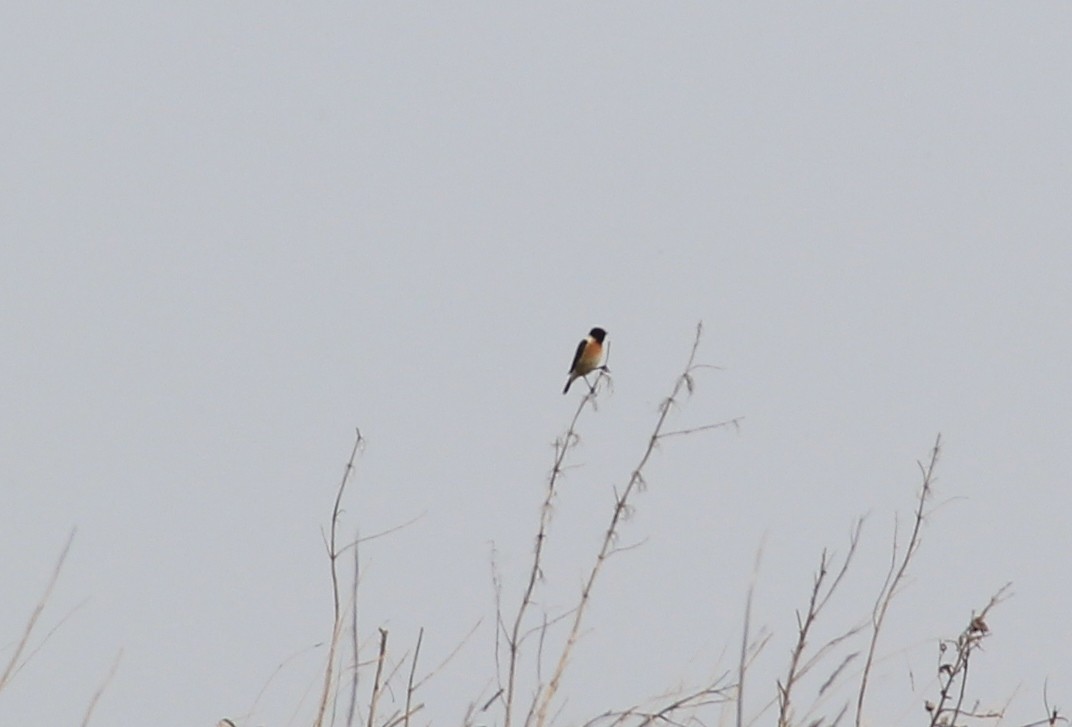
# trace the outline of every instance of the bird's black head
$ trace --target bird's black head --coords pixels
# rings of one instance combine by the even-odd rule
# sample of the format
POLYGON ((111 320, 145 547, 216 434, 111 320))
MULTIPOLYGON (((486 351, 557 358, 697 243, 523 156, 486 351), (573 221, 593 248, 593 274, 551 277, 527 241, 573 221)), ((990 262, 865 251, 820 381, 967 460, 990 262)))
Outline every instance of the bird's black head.
POLYGON ((595 340, 602 344, 606 336, 606 331, 600 327, 592 328, 589 335, 595 340))

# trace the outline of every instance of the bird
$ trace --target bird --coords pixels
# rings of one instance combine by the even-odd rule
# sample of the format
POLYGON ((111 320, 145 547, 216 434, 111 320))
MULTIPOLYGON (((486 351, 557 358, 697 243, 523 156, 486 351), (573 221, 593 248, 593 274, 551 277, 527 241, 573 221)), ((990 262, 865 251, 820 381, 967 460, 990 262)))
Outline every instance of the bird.
POLYGON ((568 373, 569 377, 563 391, 565 395, 575 379, 584 377, 592 371, 598 368, 603 355, 603 343, 606 336, 606 331, 599 327, 593 327, 585 338, 580 341, 578 345, 568 373))

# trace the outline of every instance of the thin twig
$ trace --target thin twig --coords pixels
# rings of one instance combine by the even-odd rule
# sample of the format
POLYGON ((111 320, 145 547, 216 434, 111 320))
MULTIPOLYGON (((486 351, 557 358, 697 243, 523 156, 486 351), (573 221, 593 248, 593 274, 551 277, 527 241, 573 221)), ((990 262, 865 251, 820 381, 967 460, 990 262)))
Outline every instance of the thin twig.
POLYGON ((243 714, 236 717, 241 723, 250 720, 254 715, 263 697, 274 680, 288 664, 307 653, 323 646, 322 642, 311 645, 293 653, 278 664, 271 674, 261 687, 257 694, 251 707, 243 714))
POLYGON ((747 592, 738 667, 738 678, 736 690, 736 727, 744 727, 744 687, 748 663, 747 659, 750 634, 750 625, 754 592, 761 562, 763 549, 762 544, 757 551, 747 592))
POLYGON ((594 408, 599 384, 608 376, 605 370, 601 369, 594 384, 581 399, 564 435, 556 441, 554 461, 548 478, 545 497, 541 507, 540 518, 533 557, 525 589, 509 633, 505 638, 508 654, 506 683, 503 688, 504 710, 504 727, 511 727, 517 686, 517 675, 523 638, 521 634, 522 625, 526 614, 533 602, 533 596, 537 582, 542 576, 542 563, 543 553, 553 513, 553 504, 559 480, 564 470, 565 457, 579 439, 576 430, 582 412, 590 405, 594 408))
POLYGON ((412 706, 412 709, 402 714, 396 714, 392 719, 385 723, 384 727, 397 727, 409 721, 410 717, 424 709, 425 705, 423 703, 412 706))
POLYGON ((863 521, 861 517, 856 523, 851 533, 849 550, 833 580, 824 592, 823 585, 829 573, 828 569, 830 562, 827 551, 823 550, 818 571, 815 576, 807 610, 803 618, 797 612, 798 638, 791 655, 790 662, 784 684, 778 683, 779 718, 778 723, 779 727, 789 727, 791 720, 791 697, 794 686, 817 662, 817 657, 846 637, 842 636, 827 642, 812 659, 802 664, 801 662, 812 627, 846 574, 858 547, 863 521))
MULTIPOLYGON (((340 648, 337 652, 336 667, 331 702, 331 716, 327 721, 327 725, 335 725, 337 720, 339 704, 342 694, 341 685, 344 675, 350 672, 351 691, 355 690, 354 682, 360 672, 356 649, 352 658, 351 666, 343 669, 344 653, 340 648)), ((339 627, 339 641, 342 642, 342 633, 345 629, 344 614, 356 614, 356 602, 357 594, 355 581, 352 585, 352 595, 341 605, 339 627)))
POLYGON ((415 690, 414 683, 414 678, 420 652, 424 631, 423 626, 419 631, 419 633, 411 665, 407 688, 404 721, 403 723, 405 727, 409 727, 409 719, 411 711, 412 697, 415 690))
POLYGON ((23 669, 27 667, 33 660, 37 654, 45 648, 52 638, 68 621, 73 616, 90 602, 91 598, 86 598, 72 608, 59 619, 49 630, 34 647, 27 652, 25 656, 11 674, 8 681, 13 681, 23 669))
POLYGON ((595 727, 605 721, 610 721, 609 727, 625 723, 629 718, 638 718, 637 727, 648 727, 656 723, 675 725, 684 724, 678 720, 677 713, 687 710, 692 710, 716 704, 723 704, 731 698, 726 695, 727 688, 719 685, 727 675, 723 674, 720 678, 708 685, 686 695, 672 698, 664 704, 658 704, 658 700, 666 697, 660 697, 650 701, 654 706, 645 709, 640 704, 621 710, 610 710, 588 720, 581 727, 595 727))
POLYGON ((91 717, 101 697, 115 675, 124 651, 120 649, 113 661, 110 669, 105 678, 94 693, 88 705, 80 727, 87 727, 91 717))
POLYGON ((423 519, 427 513, 422 513, 402 523, 377 532, 367 536, 355 536, 355 540, 349 543, 338 550, 338 555, 341 555, 360 544, 373 541, 393 534, 407 528, 423 519))
POLYGON ((660 439, 664 439, 677 436, 684 436, 711 430, 725 428, 731 426, 739 432, 740 428, 740 423, 746 418, 742 416, 716 423, 695 427, 665 432, 660 435, 660 439))
POLYGON ((619 526, 629 511, 629 499, 633 492, 643 488, 644 482, 643 471, 660 440, 669 413, 685 389, 691 394, 694 388, 692 374, 695 369, 695 360, 702 335, 702 323, 697 325, 696 334, 684 371, 676 379, 670 395, 660 406, 658 418, 642 455, 622 493, 616 496, 609 523, 604 533, 600 550, 582 588, 579 602, 574 612, 571 627, 549 683, 538 691, 534 701, 538 706, 536 713, 536 727, 547 727, 550 706, 560 687, 574 648, 580 636, 582 623, 589 604, 592 591, 604 564, 613 551, 619 526))
POLYGON ((373 727, 376 710, 381 693, 381 680, 383 665, 386 657, 386 653, 388 636, 388 630, 379 627, 380 641, 377 663, 372 692, 370 699, 369 711, 367 723, 367 727, 373 727))
POLYGON ((418 690, 428 681, 434 677, 444 669, 458 654, 466 644, 467 644, 483 623, 483 619, 479 619, 471 628, 452 650, 440 663, 417 682, 414 689, 418 690))
POLYGON ((896 541, 894 547, 890 570, 877 598, 872 614, 872 631, 857 698, 855 721, 856 727, 861 727, 865 697, 867 693, 868 681, 881 629, 890 605, 914 555, 919 547, 922 526, 925 520, 926 504, 931 493, 935 470, 941 450, 941 437, 939 433, 934 443, 928 464, 918 463, 922 474, 922 485, 918 500, 912 532, 899 565, 896 560, 896 541))
POLYGON ((323 688, 316 718, 314 722, 314 727, 322 727, 328 704, 332 701, 331 697, 335 659, 342 627, 342 614, 340 608, 340 590, 337 563, 339 555, 336 532, 341 509, 342 498, 349 480, 354 470, 354 463, 364 440, 358 428, 350 457, 345 467, 336 495, 333 508, 328 546, 333 602, 333 625, 324 674, 323 688))
POLYGON ((353 568, 351 622, 351 645, 353 668, 347 716, 347 727, 353 727, 356 713, 356 707, 360 670, 357 665, 359 650, 359 627, 358 590, 360 582, 360 570, 359 545, 361 541, 359 535, 355 535, 355 539, 353 543, 353 568))
POLYGON ((4 689, 17 671, 19 659, 33 632, 36 624, 51 596, 71 547, 77 528, 72 528, 58 558, 44 592, 39 599, 23 631, 22 636, 0 678, 0 692, 4 689))
POLYGON ((926 707, 931 716, 930 727, 946 724, 955 725, 960 716, 980 718, 998 716, 1002 713, 982 715, 966 711, 963 706, 966 692, 969 664, 972 653, 981 647, 982 641, 990 634, 986 619, 990 610, 1007 598, 1010 584, 1006 584, 993 595, 987 605, 977 614, 973 613, 967 626, 955 640, 942 640, 939 644, 939 661, 938 674, 940 686, 938 704, 926 703, 926 707), (957 689, 956 702, 952 708, 945 706, 952 700, 954 685, 957 689), (951 647, 954 653, 951 661, 944 660, 943 656, 951 647))

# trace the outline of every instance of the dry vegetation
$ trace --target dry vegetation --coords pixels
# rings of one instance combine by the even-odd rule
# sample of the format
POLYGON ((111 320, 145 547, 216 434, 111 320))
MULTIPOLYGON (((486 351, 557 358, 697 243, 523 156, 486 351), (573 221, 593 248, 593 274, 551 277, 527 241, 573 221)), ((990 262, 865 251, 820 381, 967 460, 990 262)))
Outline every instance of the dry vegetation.
MULTIPOLYGON (((339 542, 338 521, 364 440, 358 431, 336 493, 325 540, 333 611, 316 702, 310 718, 279 719, 278 724, 310 724, 314 726, 408 727, 412 724, 500 725, 504 727, 543 727, 566 723, 557 716, 571 690, 583 690, 583 679, 570 678, 574 655, 607 561, 630 549, 619 545, 621 531, 646 483, 644 470, 664 440, 738 426, 737 418, 683 430, 668 426, 674 412, 695 391, 697 374, 708 367, 696 362, 702 331, 699 326, 685 365, 656 413, 652 429, 627 480, 617 489, 599 531, 602 535, 575 601, 562 613, 548 613, 537 604, 559 482, 579 441, 580 424, 610 383, 609 371, 600 370, 555 445, 554 456, 535 526, 535 542, 520 592, 512 599, 496 573, 495 648, 489 659, 492 686, 485 695, 475 695, 466 714, 452 717, 430 713, 421 698, 422 687, 432 679, 449 677, 442 670, 457 651, 431 667, 421 663, 423 628, 415 642, 398 650, 385 627, 364 635, 358 622, 359 542, 339 542)), ((857 560, 863 520, 854 524, 845 556, 838 559, 823 550, 811 586, 796 614, 797 631, 782 674, 774 683, 762 683, 750 671, 771 636, 751 634, 752 588, 746 595, 746 613, 736 665, 709 681, 589 716, 582 727, 614 727, 660 725, 776 725, 780 727, 824 727, 888 723, 881 715, 869 714, 868 705, 874 686, 871 677, 886 622, 920 549, 922 532, 930 514, 935 472, 941 453, 940 436, 920 466, 920 483, 907 540, 902 543, 895 534, 885 580, 870 604, 861 604, 859 621, 844 625, 833 637, 815 644, 815 627, 857 560), (800 684, 810 675, 818 687, 802 694, 800 684)), ((970 698, 969 671, 991 631, 991 613, 1009 594, 1006 585, 978 611, 967 615, 962 633, 939 641, 933 696, 919 706, 917 725, 1032 727, 1069 723, 1055 706, 1040 704, 1037 722, 1007 726, 1003 708, 982 707, 983 699, 970 698)), ((41 618, 72 543, 68 539, 47 586, 10 653, 0 678, 0 695, 56 629, 33 645, 41 618)), ((220 719, 219 727, 275 725, 277 721, 254 718, 260 694, 246 715, 220 719)), ((118 659, 87 707, 82 724, 87 724, 118 663, 118 659)))

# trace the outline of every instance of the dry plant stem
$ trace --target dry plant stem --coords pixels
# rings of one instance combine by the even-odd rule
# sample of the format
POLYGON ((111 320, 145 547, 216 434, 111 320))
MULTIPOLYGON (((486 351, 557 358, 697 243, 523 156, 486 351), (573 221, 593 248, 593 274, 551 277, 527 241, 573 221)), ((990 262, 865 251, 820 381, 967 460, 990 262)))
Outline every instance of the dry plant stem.
POLYGON ((340 590, 337 563, 340 553, 337 541, 337 528, 343 495, 354 469, 354 463, 364 439, 357 428, 353 448, 339 485, 334 503, 330 528, 330 536, 327 544, 332 584, 333 604, 333 627, 326 662, 322 693, 314 725, 318 727, 322 727, 327 707, 331 699, 334 667, 343 621, 340 605, 340 590))
POLYGON ((744 688, 748 662, 747 658, 748 653, 750 626, 753 598, 762 556, 762 545, 757 552, 746 598, 746 603, 738 668, 738 681, 736 687, 736 727, 744 727, 744 688))
POLYGON ((558 482, 562 474, 565 458, 577 440, 576 428, 581 415, 587 406, 594 405, 597 387, 606 374, 601 370, 595 382, 581 400, 563 437, 556 442, 554 462, 548 477, 546 493, 541 509, 540 520, 532 562, 523 596, 507 639, 508 660, 506 685, 501 689, 505 702, 504 727, 511 727, 517 684, 517 672, 519 664, 520 649, 523 638, 521 631, 524 618, 531 605, 536 584, 541 577, 543 551, 553 513, 553 503, 558 482))
MULTIPOLYGON (((335 725, 338 717, 339 702, 343 694, 341 686, 344 675, 349 671, 351 690, 351 698, 348 710, 348 719, 351 712, 356 709, 356 697, 358 676, 360 671, 357 655, 359 651, 355 644, 352 653, 351 666, 348 670, 343 668, 343 654, 341 650, 337 652, 338 656, 332 694, 330 719, 326 720, 329 725, 335 725)), ((342 638, 344 615, 349 614, 356 615, 357 609, 357 583, 356 578, 351 586, 352 592, 347 601, 341 604, 339 627, 340 644, 342 638)), ((357 553, 355 549, 355 558, 357 553)))
POLYGON ((926 518, 925 506, 931 492, 935 469, 941 451, 941 436, 939 433, 933 446, 928 464, 919 463, 922 476, 922 485, 917 504, 912 532, 899 565, 897 559, 897 547, 895 541, 890 567, 886 580, 876 600, 871 619, 872 631, 857 698, 855 721, 856 727, 861 727, 864 706, 870 672, 874 659, 877 643, 886 614, 911 561, 919 546, 922 526, 926 518))
MULTIPOLYGON (((791 723, 791 698, 793 687, 816 663, 815 657, 803 664, 801 663, 811 629, 818 617, 843 579, 856 553, 863 521, 859 519, 856 523, 851 534, 849 551, 833 581, 824 591, 823 586, 829 574, 830 561, 826 549, 822 552, 819 568, 814 579, 807 611, 803 618, 797 611, 798 638, 791 654, 790 663, 784 683, 778 683, 779 727, 788 727, 791 723)), ((840 641, 841 636, 823 645, 816 657, 821 656, 827 649, 840 641)))
POLYGON ((681 725, 686 723, 677 713, 689 710, 695 710, 706 706, 725 703, 728 699, 723 688, 717 686, 723 679, 719 678, 713 684, 681 697, 671 700, 665 704, 647 709, 643 709, 638 705, 624 710, 610 711, 588 720, 582 727, 594 727, 604 721, 609 721, 608 727, 616 727, 624 724, 631 718, 638 719, 637 727, 649 727, 653 724, 681 725))
POLYGON ((1053 708, 1046 718, 1020 726, 1023 727, 1053 727, 1059 723, 1066 724, 1070 723, 1069 719, 1062 716, 1056 708, 1053 708))
POLYGON ((595 561, 582 588, 580 599, 574 611, 569 633, 547 686, 540 689, 535 699, 536 705, 535 718, 537 727, 546 727, 550 706, 558 691, 580 634, 583 621, 594 585, 606 560, 614 551, 614 545, 619 525, 628 510, 629 499, 633 492, 642 487, 644 482, 643 471, 659 441, 668 415, 684 389, 691 393, 694 386, 692 375, 695 365, 695 359, 702 334, 702 324, 699 323, 685 369, 676 380, 670 396, 660 406, 659 415, 642 457, 633 471, 623 492, 616 496, 612 514, 595 561))
POLYGON ((39 599, 24 629, 21 637, 13 653, 0 678, 0 692, 5 688, 17 672, 19 667, 19 660, 29 641, 37 622, 50 598, 70 549, 77 529, 72 529, 58 558, 45 590, 39 599))
MULTIPOLYGON (((969 662, 972 653, 979 648, 990 631, 985 620, 991 609, 1006 599, 1011 584, 1005 584, 990 600, 980 613, 972 615, 968 625, 955 641, 942 641, 940 648, 940 655, 944 653, 950 645, 954 648, 953 662, 939 663, 939 673, 940 693, 937 705, 927 705, 931 716, 930 727, 945 724, 954 725, 960 716, 973 717, 981 716, 964 712, 963 705, 967 682, 969 662), (958 681, 956 703, 951 709, 947 706, 953 697, 954 686, 958 681), (946 717, 947 712, 951 712, 951 717, 946 717)), ((990 718, 999 715, 984 715, 990 718)))
POLYGON ((791 712, 791 695, 798 676, 797 670, 805 647, 810 630, 816 618, 819 608, 819 596, 822 585, 828 573, 827 553, 825 548, 821 556, 819 569, 815 577, 807 612, 803 619, 797 613, 798 623, 798 639, 791 655, 790 664, 784 684, 778 683, 779 715, 778 723, 779 727, 789 727, 791 712))
POLYGON ((441 662, 414 685, 414 691, 418 690, 428 681, 437 675, 448 666, 479 629, 483 622, 483 619, 479 619, 470 630, 441 662))
POLYGON ((359 685, 359 675, 360 671, 357 666, 359 649, 358 608, 358 589, 360 580, 359 535, 355 535, 355 539, 353 543, 353 565, 352 600, 350 632, 351 632, 351 647, 353 659, 353 673, 351 677, 351 685, 349 703, 347 715, 347 727, 353 727, 356 711, 357 692, 359 685))
POLYGON ((1046 719, 1023 727, 1036 727, 1036 725, 1056 725, 1059 720, 1067 725, 1070 721, 1061 716, 1057 707, 1051 707, 1049 702, 1048 689, 1048 679, 1043 683, 1043 702, 1044 710, 1047 716, 1046 719))
MULTIPOLYGON (((814 716, 820 707, 824 697, 851 663, 861 654, 858 650, 845 655, 829 675, 820 687, 815 701, 799 722, 803 724, 816 725, 822 721, 814 716)), ((838 645, 862 631, 870 622, 866 621, 852 627, 828 642, 810 659, 807 666, 800 674, 803 674, 820 661, 825 654, 838 645)), ((836 725, 849 709, 850 705, 847 701, 838 713, 837 718, 831 724, 836 725)))
POLYGON ((409 720, 411 712, 412 697, 415 690, 414 679, 420 652, 424 631, 423 626, 419 632, 418 639, 415 648, 410 671, 407 687, 407 691, 404 718, 404 723, 405 727, 409 727, 409 720))
POLYGON ((398 726, 408 722, 410 717, 425 708, 423 704, 418 704, 412 708, 412 710, 402 714, 397 714, 383 726, 386 727, 398 727, 398 726))
POLYGON ((89 723, 94 710, 101 697, 116 673, 123 654, 122 648, 117 654, 112 664, 108 673, 103 681, 93 695, 82 720, 81 727, 86 727, 89 723))
POLYGON ((8 681, 12 681, 17 677, 20 672, 30 664, 37 654, 45 648, 51 639, 67 622, 71 617, 85 606, 92 599, 86 598, 62 616, 37 643, 32 650, 28 651, 25 656, 11 674, 8 681))
POLYGON ((369 711, 367 723, 367 727, 373 727, 377 706, 381 692, 381 680, 383 665, 385 661, 388 635, 387 629, 379 628, 380 642, 377 663, 372 692, 370 699, 369 711))

